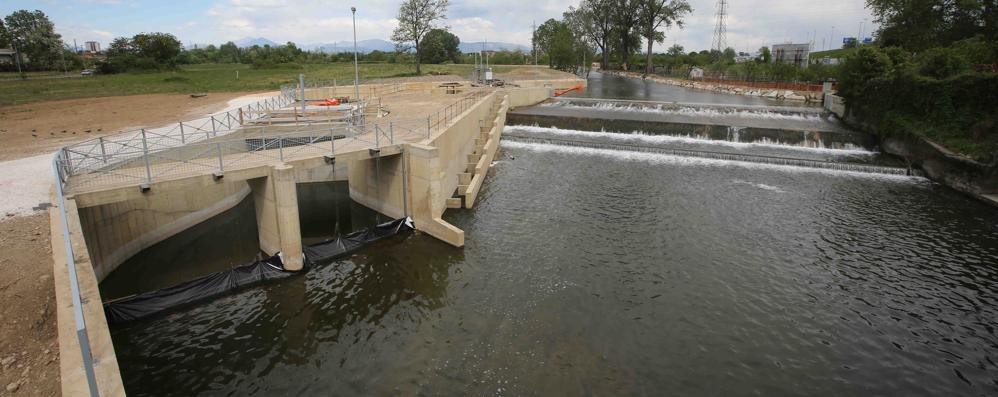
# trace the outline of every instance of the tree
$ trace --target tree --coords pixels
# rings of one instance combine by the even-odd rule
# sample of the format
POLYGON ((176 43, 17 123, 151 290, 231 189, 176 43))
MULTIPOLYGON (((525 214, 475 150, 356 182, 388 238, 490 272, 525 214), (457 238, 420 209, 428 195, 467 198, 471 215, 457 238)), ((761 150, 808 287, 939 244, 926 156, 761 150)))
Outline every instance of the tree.
POLYGON ((756 59, 766 64, 770 63, 772 59, 772 55, 769 48, 765 46, 764 46, 759 49, 759 57, 756 59))
POLYGON ((883 46, 899 46, 911 51, 917 51, 937 46, 944 46, 960 40, 972 37, 978 33, 994 43, 998 38, 998 3, 994 0, 866 0, 867 5, 871 10, 880 26, 878 34, 879 40, 883 46))
POLYGON ((10 41, 9 34, 5 26, 3 19, 0 19, 0 48, 10 48, 10 41))
POLYGON ((134 36, 131 41, 133 47, 138 56, 144 58, 149 58, 160 64, 174 65, 176 60, 182 49, 182 44, 172 34, 164 33, 141 33, 134 36))
POLYGON ((18 10, 4 18, 7 39, 18 49, 17 57, 31 68, 36 70, 54 68, 58 63, 62 46, 61 36, 54 32, 54 25, 42 11, 36 11, 18 10), (26 55, 26 60, 21 54, 26 55))
MULTIPOLYGON (((693 11, 687 0, 637 0, 637 10, 638 28, 647 43, 645 76, 653 72, 652 52, 654 42, 664 42, 665 34, 658 29, 663 28, 669 28, 674 24, 681 28, 683 24, 683 17, 693 11)), ((679 47, 678 53, 682 53, 682 47, 679 47)))
POLYGON ((420 66, 420 45, 426 34, 436 27, 436 21, 446 19, 446 11, 449 4, 448 0, 403 0, 400 5, 398 17, 399 24, 393 32, 392 38, 400 52, 406 51, 410 48, 414 48, 416 52, 415 62, 417 75, 421 73, 420 66))
POLYGON ((614 0, 583 0, 579 7, 580 17, 588 28, 586 32, 592 42, 600 51, 602 56, 601 63, 601 68, 605 70, 609 65, 609 54, 611 42, 614 32, 614 0))
POLYGON ((614 34, 616 41, 617 50, 620 54, 622 67, 626 70, 630 57, 639 47, 640 35, 637 29, 638 25, 638 13, 634 12, 637 7, 640 0, 614 0, 615 5, 613 14, 614 34))
POLYGON ((535 33, 537 48, 543 53, 548 55, 549 67, 555 67, 551 56, 552 45, 554 44, 556 31, 562 24, 562 22, 552 18, 541 24, 537 29, 535 33))
POLYGON ((432 29, 425 35, 422 45, 422 50, 419 54, 421 63, 434 64, 438 64, 447 61, 458 62, 460 54, 459 48, 460 40, 457 36, 443 29, 432 29))
POLYGON ((679 56, 685 55, 684 52, 684 47, 680 45, 676 44, 672 45, 667 51, 667 54, 674 57, 681 57, 679 56))

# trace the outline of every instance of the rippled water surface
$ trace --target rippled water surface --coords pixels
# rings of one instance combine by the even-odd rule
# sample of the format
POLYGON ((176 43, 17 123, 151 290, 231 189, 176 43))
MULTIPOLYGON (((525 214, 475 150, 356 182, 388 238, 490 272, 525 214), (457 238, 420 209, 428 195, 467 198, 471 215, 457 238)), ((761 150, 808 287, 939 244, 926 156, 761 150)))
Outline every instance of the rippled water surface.
POLYGON ((998 393, 995 322, 998 317, 998 216, 992 209, 925 180, 745 165, 715 161, 514 143, 505 145, 475 209, 449 212, 448 219, 467 233, 467 247, 457 250, 422 234, 400 236, 283 282, 249 290, 167 317, 112 330, 127 389, 131 395, 375 395, 398 394, 457 395, 787 395, 980 395, 998 393))

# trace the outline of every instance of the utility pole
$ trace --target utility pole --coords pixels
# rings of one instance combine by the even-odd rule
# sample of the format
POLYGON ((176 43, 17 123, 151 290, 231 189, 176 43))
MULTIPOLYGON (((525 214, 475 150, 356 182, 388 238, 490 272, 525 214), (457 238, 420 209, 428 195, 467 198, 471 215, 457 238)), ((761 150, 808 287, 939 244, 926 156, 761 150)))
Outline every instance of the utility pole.
POLYGON ((537 64, 537 55, 536 42, 537 38, 536 33, 536 22, 532 20, 532 32, 533 30, 532 39, 532 47, 534 62, 535 67, 537 64))
POLYGON ((834 32, 835 26, 833 25, 831 29, 831 33, 829 39, 829 44, 830 50, 834 43, 834 32))
POLYGON ((358 102, 360 100, 359 89, 359 78, 358 55, 357 51, 356 30, 356 7, 351 6, 351 10, 353 15, 353 27, 354 55, 355 77, 355 97, 358 102))

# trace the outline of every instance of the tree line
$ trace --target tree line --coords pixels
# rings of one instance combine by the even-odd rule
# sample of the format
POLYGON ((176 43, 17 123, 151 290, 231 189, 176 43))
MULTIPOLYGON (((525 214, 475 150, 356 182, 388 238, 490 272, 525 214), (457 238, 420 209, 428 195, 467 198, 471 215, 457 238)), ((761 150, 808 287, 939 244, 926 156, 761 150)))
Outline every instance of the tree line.
POLYGON ((839 91, 848 105, 851 119, 869 127, 882 136, 918 136, 927 138, 992 166, 998 166, 998 61, 998 3, 994 0, 966 0, 957 2, 944 0, 918 0, 903 2, 888 0, 866 0, 880 26, 875 45, 860 47, 847 57, 842 66, 839 91))

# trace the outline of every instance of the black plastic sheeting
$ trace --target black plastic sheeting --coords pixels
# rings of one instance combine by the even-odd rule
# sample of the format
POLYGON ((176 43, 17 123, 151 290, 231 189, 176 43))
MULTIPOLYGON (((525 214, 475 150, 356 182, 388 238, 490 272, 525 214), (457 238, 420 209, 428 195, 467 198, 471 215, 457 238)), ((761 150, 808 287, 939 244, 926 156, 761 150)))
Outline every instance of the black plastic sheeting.
POLYGON ((103 304, 106 317, 109 324, 120 324, 142 319, 226 294, 247 287, 268 281, 284 279, 302 273, 315 264, 325 262, 350 253, 381 239, 414 229, 410 218, 401 218, 363 230, 308 246, 303 247, 306 263, 302 271, 293 272, 284 270, 279 253, 271 257, 205 276, 162 289, 143 293, 109 301, 103 304))

